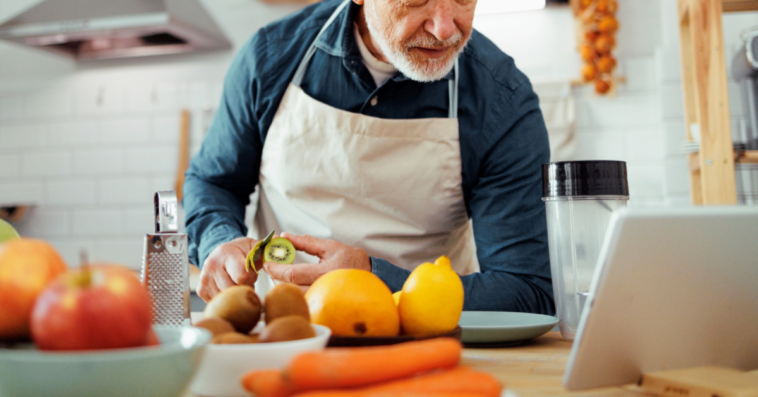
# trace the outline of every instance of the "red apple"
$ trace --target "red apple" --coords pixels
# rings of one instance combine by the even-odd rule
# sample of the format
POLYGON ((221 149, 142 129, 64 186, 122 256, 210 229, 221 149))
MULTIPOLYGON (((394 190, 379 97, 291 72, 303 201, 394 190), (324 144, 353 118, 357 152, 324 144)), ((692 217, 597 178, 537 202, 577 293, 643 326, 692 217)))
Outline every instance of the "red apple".
POLYGON ((151 347, 159 346, 160 345, 160 341, 157 335, 153 329, 149 329, 148 334, 144 343, 143 344, 144 346, 151 347))
POLYGON ((54 282, 39 296, 32 312, 31 327, 33 340, 41 350, 90 350, 124 348, 144 346, 151 327, 152 314, 150 297, 146 289, 134 275, 118 267, 103 265, 85 266, 65 274, 54 282))

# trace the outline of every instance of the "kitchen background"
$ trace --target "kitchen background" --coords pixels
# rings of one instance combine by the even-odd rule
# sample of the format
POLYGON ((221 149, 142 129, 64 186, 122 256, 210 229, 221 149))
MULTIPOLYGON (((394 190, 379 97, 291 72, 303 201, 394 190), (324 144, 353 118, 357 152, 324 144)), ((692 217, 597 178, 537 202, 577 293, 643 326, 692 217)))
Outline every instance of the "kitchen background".
MULTIPOLYGON (((239 47, 259 28, 300 8, 301 4, 271 5, 255 0, 201 0, 235 47, 232 51, 147 58, 78 63, 61 56, 0 42, 0 207, 23 204, 34 206, 17 225, 22 235, 44 238, 56 246, 70 265, 78 265, 80 249, 85 249, 92 260, 111 261, 139 269, 143 234, 152 231, 152 193, 174 188, 179 152, 180 109, 191 111, 190 152, 196 153, 219 100, 226 68, 239 47)), ((534 82, 555 141, 573 135, 572 144, 553 151, 562 159, 610 159, 627 161, 632 205, 690 205, 690 196, 686 154, 680 149, 685 136, 684 129, 676 0, 620 0, 617 56, 620 62, 617 75, 627 77, 613 98, 597 97, 590 86, 572 86, 570 82, 578 78, 580 63, 576 49, 574 19, 569 7, 551 7, 537 11, 476 16, 474 25, 503 49, 534 82)), ((742 30, 758 24, 758 12, 725 14, 723 26, 728 71, 742 30)), ((734 134, 744 126, 738 85, 730 80, 729 96, 734 134)), ((39 0, 0 0, 0 22, 35 4, 39 0)))

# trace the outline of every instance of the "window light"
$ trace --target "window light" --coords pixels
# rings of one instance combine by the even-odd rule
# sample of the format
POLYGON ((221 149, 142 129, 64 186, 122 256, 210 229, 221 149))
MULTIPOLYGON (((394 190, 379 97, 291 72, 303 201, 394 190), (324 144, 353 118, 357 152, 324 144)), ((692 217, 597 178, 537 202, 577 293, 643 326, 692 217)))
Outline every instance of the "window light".
POLYGON ((479 0, 477 5, 475 15, 486 15, 502 13, 522 11, 537 10, 545 8, 546 0, 479 0))

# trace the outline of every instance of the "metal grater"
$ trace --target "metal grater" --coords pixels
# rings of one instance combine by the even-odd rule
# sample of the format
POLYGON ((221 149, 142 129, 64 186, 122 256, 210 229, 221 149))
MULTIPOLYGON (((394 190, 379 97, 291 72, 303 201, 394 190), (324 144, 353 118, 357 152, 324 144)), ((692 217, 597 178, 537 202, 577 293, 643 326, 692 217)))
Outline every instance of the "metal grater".
POLYGON ((146 234, 144 243, 142 273, 142 281, 147 287, 151 297, 153 312, 153 323, 159 325, 181 326, 190 324, 190 304, 188 246, 188 239, 186 234, 178 233, 178 207, 176 193, 172 191, 159 191, 154 194, 155 234, 146 234))

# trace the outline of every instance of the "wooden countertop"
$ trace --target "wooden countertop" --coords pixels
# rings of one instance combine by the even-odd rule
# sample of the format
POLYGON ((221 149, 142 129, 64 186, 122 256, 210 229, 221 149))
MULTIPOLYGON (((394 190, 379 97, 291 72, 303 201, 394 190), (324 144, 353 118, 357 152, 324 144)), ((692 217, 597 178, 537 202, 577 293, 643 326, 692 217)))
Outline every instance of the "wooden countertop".
POLYGON ((567 364, 571 348, 571 342, 564 340, 559 332, 549 332, 543 336, 523 344, 510 347, 477 349, 468 348, 464 349, 462 363, 475 369, 487 372, 493 375, 503 383, 506 397, 541 397, 545 396, 588 397, 639 397, 645 394, 634 390, 635 385, 620 387, 596 389, 590 391, 576 392, 568 392, 563 388, 562 383, 565 368, 567 364))
MULTIPOLYGON (((586 392, 577 392, 569 393, 561 386, 564 371, 570 354, 571 342, 564 340, 558 332, 549 332, 543 336, 523 344, 509 347, 489 348, 464 348, 462 363, 475 369, 487 372, 493 375, 503 383, 505 391, 503 395, 507 397, 553 397, 557 396, 576 397, 640 397, 645 395, 634 390, 634 386, 598 389, 586 392)), ((184 397, 197 397, 192 394, 188 394, 184 397)), ((193 312, 193 317, 198 316, 193 312)))

